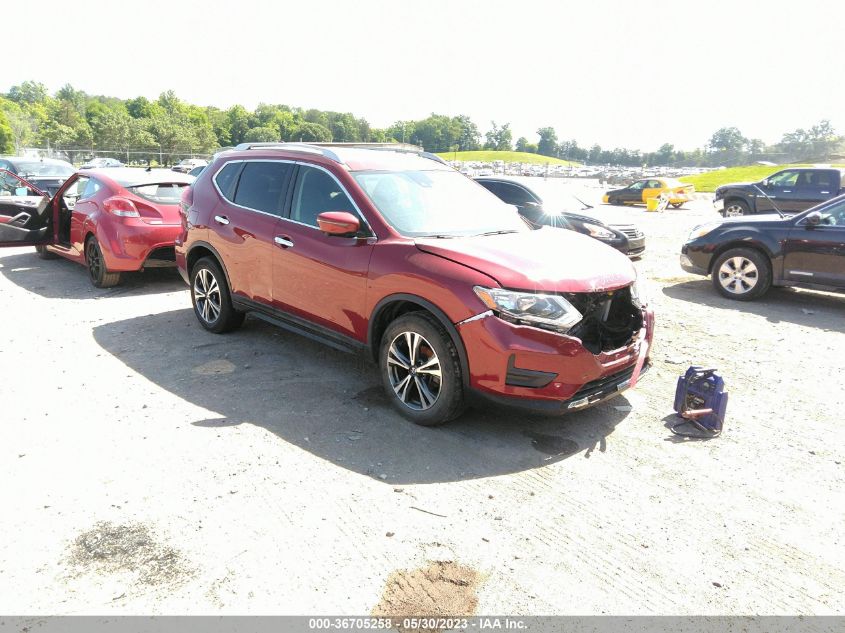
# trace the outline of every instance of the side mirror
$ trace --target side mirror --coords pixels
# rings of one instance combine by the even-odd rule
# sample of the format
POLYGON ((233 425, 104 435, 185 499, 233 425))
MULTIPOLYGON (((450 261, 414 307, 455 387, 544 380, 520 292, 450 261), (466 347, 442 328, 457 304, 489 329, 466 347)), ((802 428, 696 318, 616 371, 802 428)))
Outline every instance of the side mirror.
POLYGON ((321 212, 317 217, 318 226, 321 231, 330 236, 351 236, 356 234, 360 229, 360 222, 358 218, 351 213, 343 211, 321 212))
POLYGON ((821 224, 822 217, 820 212, 815 211, 808 214, 805 218, 805 222, 808 227, 815 227, 821 224))
POLYGON ((769 182, 768 178, 764 178, 764 179, 759 182, 761 183, 759 183, 761 187, 765 187, 769 186, 769 182))

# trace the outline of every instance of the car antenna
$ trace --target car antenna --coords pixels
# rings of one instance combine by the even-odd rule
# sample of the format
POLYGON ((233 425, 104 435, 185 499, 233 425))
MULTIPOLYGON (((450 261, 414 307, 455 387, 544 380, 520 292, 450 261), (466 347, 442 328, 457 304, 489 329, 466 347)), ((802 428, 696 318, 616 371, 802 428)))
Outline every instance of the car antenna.
POLYGON ((756 184, 753 184, 754 188, 758 191, 763 194, 763 195, 772 205, 781 218, 786 218, 785 214, 781 211, 772 198, 770 197, 756 184))
POLYGON ((579 203, 583 205, 584 209, 590 209, 594 208, 593 205, 589 205, 573 194, 573 198, 575 198, 579 203))

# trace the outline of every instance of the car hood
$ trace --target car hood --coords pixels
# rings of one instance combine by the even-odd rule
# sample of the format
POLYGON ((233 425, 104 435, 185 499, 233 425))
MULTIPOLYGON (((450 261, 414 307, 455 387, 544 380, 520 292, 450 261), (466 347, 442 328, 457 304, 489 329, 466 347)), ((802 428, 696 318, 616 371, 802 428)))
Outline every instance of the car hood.
POLYGON ((742 216, 730 217, 718 220, 720 226, 729 226, 738 224, 745 225, 753 225, 762 224, 764 225, 789 222, 795 214, 785 213, 786 217, 782 217, 774 213, 770 214, 756 214, 752 216, 742 216))
POLYGON ((495 279, 502 287, 518 290, 553 292, 590 292, 614 290, 631 284, 636 278, 636 272, 628 258, 614 249, 582 234, 545 227, 537 230, 510 234, 442 239, 430 238, 416 238, 415 243, 418 250, 442 257, 479 271, 495 279))
POLYGON ((723 190, 731 188, 749 188, 759 183, 753 182, 735 182, 733 183, 729 183, 721 185, 715 191, 723 190))

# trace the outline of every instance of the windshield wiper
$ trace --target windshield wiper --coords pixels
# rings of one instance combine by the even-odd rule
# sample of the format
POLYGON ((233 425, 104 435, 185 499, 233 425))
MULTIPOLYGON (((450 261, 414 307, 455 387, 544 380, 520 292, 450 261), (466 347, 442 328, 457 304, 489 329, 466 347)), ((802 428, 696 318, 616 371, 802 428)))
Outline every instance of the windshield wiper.
POLYGON ((431 234, 429 235, 422 235, 416 237, 426 239, 430 238, 433 239, 448 239, 458 237, 458 236, 450 234, 431 234))
POLYGON ((594 208, 593 207, 593 206, 586 203, 576 196, 572 195, 573 198, 581 204, 583 205, 583 209, 581 210, 586 210, 594 208))
POLYGON ((512 233, 516 233, 518 231, 511 229, 507 230, 498 230, 481 233, 475 236, 486 236, 506 234, 512 233))

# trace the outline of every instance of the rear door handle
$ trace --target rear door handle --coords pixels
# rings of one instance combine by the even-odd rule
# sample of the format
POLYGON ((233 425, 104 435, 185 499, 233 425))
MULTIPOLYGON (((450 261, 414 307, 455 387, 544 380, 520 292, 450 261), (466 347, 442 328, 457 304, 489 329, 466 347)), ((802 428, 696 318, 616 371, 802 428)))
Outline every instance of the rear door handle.
POLYGON ((790 193, 793 191, 791 190, 783 190, 783 193, 790 193))
POLYGON ((229 219, 225 216, 220 215, 216 215, 215 217, 214 215, 214 220, 218 223, 222 225, 227 225, 230 223, 229 219))
POLYGON ((274 239, 275 243, 283 248, 289 248, 294 246, 294 242, 290 238, 289 236, 276 236, 274 239))

